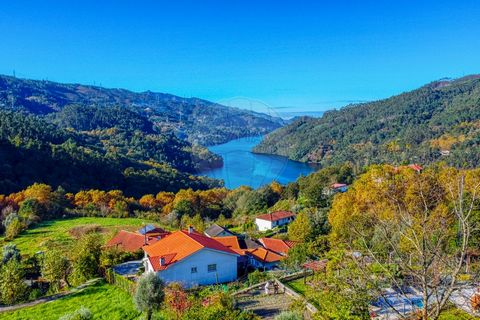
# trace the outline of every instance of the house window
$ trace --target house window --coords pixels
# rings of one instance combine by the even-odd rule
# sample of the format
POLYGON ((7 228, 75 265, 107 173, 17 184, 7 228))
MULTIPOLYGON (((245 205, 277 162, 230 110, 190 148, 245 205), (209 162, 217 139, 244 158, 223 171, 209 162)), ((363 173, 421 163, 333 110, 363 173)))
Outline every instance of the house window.
POLYGON ((197 273, 197 267, 191 267, 191 273, 197 273))
POLYGON ((208 272, 213 272, 217 271, 217 265, 215 264, 209 264, 208 267, 208 272))

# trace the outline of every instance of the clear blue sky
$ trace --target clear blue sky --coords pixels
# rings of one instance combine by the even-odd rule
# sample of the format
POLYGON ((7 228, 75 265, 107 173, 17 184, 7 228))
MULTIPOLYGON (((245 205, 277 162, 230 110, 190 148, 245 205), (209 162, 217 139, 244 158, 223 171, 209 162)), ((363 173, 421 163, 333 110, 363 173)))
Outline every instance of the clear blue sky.
POLYGON ((321 110, 346 104, 350 101, 369 100, 385 97, 414 88, 434 79, 480 73, 480 1, 366 1, 236 1, 232 0, 208 1, 19 1, 2 1, 0 8, 0 73, 9 74, 14 70, 19 77, 102 85, 108 87, 121 87, 137 91, 148 90, 166 92, 188 97, 192 96, 239 105, 250 99, 262 101, 280 110, 297 111, 321 110), (233 97, 246 97, 239 100, 233 97))

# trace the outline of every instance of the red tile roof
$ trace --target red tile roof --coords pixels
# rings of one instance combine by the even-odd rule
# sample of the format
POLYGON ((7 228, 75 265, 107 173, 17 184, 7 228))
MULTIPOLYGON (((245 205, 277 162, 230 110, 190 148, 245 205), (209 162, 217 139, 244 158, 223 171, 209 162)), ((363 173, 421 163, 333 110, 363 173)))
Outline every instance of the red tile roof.
POLYGON ((279 239, 269 238, 263 238, 259 239, 260 243, 267 249, 280 254, 287 255, 289 250, 295 245, 297 244, 297 242, 279 239))
POLYGON ((408 165, 408 167, 414 170, 419 172, 423 170, 423 167, 417 164, 412 164, 408 165))
POLYGON ((276 211, 278 212, 269 213, 257 216, 258 219, 260 219, 268 221, 277 221, 286 218, 295 216, 295 214, 291 212, 285 211, 276 211))
POLYGON ((285 257, 263 248, 259 248, 255 249, 249 249, 245 251, 248 255, 261 262, 265 262, 269 263, 274 262, 278 262, 284 259, 285 259, 285 257))
POLYGON ((216 240, 195 232, 190 233, 187 231, 177 231, 162 239, 152 245, 143 248, 147 254, 151 264, 155 271, 163 270, 166 269, 173 264, 185 258, 202 249, 207 248, 231 254, 237 255, 237 253, 216 240), (160 258, 164 258, 165 262, 163 266, 160 265, 160 258))
MULTIPOLYGON (((140 234, 123 230, 120 230, 111 240, 107 242, 106 247, 117 247, 125 251, 132 252, 140 251, 145 244, 145 236, 140 234)), ((150 245, 160 240, 158 238, 146 236, 147 245, 150 245)))
POLYGON ((348 186, 345 184, 339 183, 335 183, 331 185, 331 188, 336 189, 348 186))
POLYGON ((241 249, 240 244, 238 240, 237 236, 227 236, 225 237, 215 237, 211 238, 219 242, 228 248, 233 249, 241 249))

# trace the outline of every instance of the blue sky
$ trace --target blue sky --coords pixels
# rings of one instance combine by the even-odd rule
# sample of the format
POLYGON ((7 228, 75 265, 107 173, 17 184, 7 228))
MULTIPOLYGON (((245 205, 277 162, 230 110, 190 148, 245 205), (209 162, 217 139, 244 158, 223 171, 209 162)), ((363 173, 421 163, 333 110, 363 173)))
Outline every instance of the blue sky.
POLYGON ((317 111, 341 106, 353 101, 373 100, 409 90, 436 79, 480 72, 480 1, 235 1, 22 1, 4 1, 0 5, 0 73, 11 75, 14 69, 19 77, 102 85, 108 87, 120 87, 138 91, 150 90, 171 93, 186 97, 195 96, 232 105, 262 109, 265 104, 282 111, 294 112, 317 111))

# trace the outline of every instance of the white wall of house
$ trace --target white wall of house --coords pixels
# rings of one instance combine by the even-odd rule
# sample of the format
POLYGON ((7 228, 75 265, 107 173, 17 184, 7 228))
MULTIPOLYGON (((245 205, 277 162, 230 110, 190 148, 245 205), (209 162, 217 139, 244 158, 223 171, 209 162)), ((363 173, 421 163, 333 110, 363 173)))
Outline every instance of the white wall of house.
MULTIPOLYGON (((219 251, 204 248, 188 257, 168 267, 166 270, 158 271, 157 275, 167 283, 174 282, 180 282, 183 286, 187 288, 199 285, 205 285, 235 281, 237 277, 237 255, 230 254, 219 251), (214 264, 216 270, 212 269, 214 264)), ((152 268, 150 264, 145 270, 151 272, 152 268)))
POLYGON ((269 230, 273 228, 272 226, 272 222, 270 221, 257 218, 256 218, 255 222, 259 231, 264 231, 269 230))
POLYGON ((286 225, 287 224, 294 220, 294 216, 290 216, 292 217, 289 217, 274 221, 270 221, 257 218, 256 218, 255 222, 259 231, 264 231, 272 229, 278 226, 286 225))

